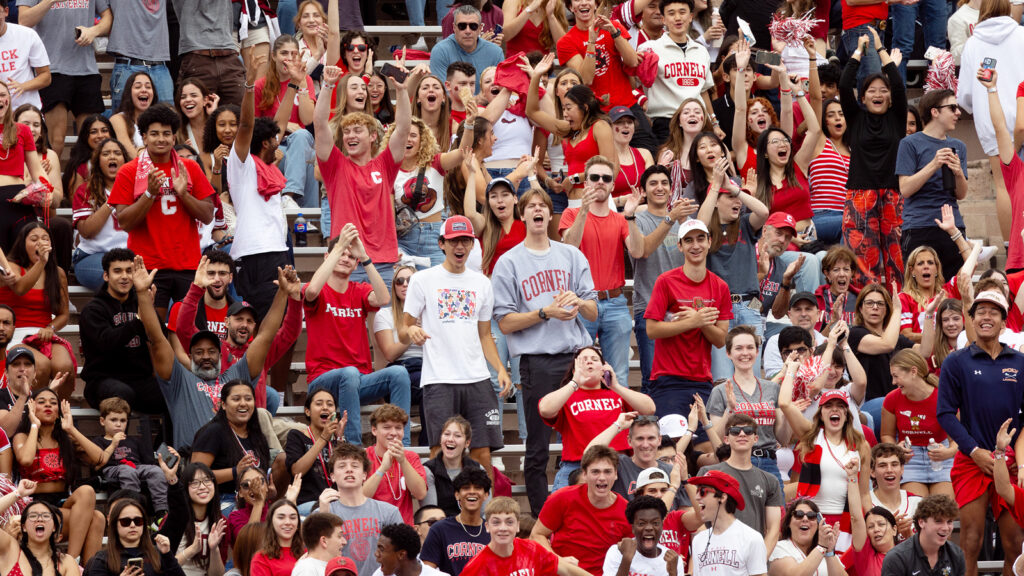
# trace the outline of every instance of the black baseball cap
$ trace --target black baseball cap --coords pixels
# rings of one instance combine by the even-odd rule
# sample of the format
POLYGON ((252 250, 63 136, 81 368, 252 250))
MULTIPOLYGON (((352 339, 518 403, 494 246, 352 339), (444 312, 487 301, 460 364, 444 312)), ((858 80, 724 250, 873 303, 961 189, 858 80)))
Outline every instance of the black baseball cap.
POLYGON ((259 318, 256 309, 249 303, 243 300, 244 301, 237 301, 231 304, 228 310, 227 316, 233 316, 243 311, 247 310, 251 312, 254 318, 259 318))
POLYGON ((801 292, 794 293, 790 298, 789 307, 792 308, 800 301, 805 301, 809 302, 812 306, 817 307, 818 304, 816 296, 810 292, 805 291, 801 292))
POLYGON ((7 351, 6 358, 6 365, 9 365, 17 359, 21 357, 27 357, 32 363, 34 366, 35 362, 34 355, 31 349, 26 346, 18 345, 7 351))
POLYGON ((216 333, 208 330, 199 330, 191 338, 189 347, 190 349, 197 345, 201 340, 208 340, 213 341, 218 347, 222 340, 216 333))

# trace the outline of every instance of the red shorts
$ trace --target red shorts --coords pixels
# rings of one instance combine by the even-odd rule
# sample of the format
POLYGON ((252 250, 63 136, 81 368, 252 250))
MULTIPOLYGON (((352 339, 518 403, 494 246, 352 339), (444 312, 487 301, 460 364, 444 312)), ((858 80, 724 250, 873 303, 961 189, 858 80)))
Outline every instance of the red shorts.
MULTIPOLYGON (((961 452, 956 452, 951 473, 951 479, 958 506, 962 508, 969 503, 988 493, 994 517, 998 518, 1003 510, 1011 510, 1005 500, 996 493, 993 478, 985 474, 970 457, 966 456, 961 452)), ((1007 459, 1005 464, 1009 469, 1009 462, 1013 461, 1014 456, 1012 448, 1007 448, 1006 453, 1007 459)), ((1001 465, 997 461, 995 465, 1001 465)))

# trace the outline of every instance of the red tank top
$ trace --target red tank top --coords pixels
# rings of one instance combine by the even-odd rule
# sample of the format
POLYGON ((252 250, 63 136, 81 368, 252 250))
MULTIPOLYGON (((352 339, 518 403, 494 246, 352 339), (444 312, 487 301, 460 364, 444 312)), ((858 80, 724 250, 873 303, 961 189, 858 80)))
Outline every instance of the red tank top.
MULTIPOLYGON (((0 302, 7 304, 14 310, 17 321, 17 327, 43 327, 49 325, 53 317, 49 304, 43 289, 35 288, 30 289, 26 294, 19 296, 8 287, 0 287, 0 302)), ((25 269, 20 267, 21 274, 25 275, 25 269)))
MULTIPOLYGON (((572 175, 579 174, 582 179, 583 172, 586 163, 590 158, 600 154, 599 148, 593 133, 593 124, 588 130, 586 136, 574 146, 568 138, 562 140, 563 151, 566 163, 568 167, 568 174, 572 175)), ((583 188, 582 183, 576 188, 583 188)))
POLYGON ((646 162, 638 149, 630 147, 630 151, 632 156, 632 165, 624 165, 620 164, 619 171, 615 181, 615 187, 612 193, 612 197, 620 197, 631 193, 633 187, 639 187, 640 183, 640 177, 646 168, 646 162))
POLYGON ((535 24, 527 18, 526 22, 516 36, 506 42, 506 54, 513 55, 519 52, 528 53, 535 51, 539 51, 543 53, 550 51, 543 46, 540 41, 540 36, 542 32, 542 27, 535 24))
POLYGON ((526 235, 525 226, 523 220, 514 220, 508 233, 502 233, 499 237, 492 259, 488 266, 487 275, 490 276, 498 259, 506 252, 524 240, 526 235))

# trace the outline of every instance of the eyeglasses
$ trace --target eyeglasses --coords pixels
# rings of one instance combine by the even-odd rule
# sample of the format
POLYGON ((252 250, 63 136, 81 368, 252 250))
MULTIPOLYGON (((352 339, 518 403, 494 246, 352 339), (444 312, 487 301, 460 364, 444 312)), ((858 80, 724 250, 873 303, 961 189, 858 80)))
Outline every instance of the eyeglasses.
POLYGON ((398 278, 394 278, 393 280, 393 284, 399 286, 403 286, 407 284, 410 280, 410 277, 400 277, 398 278))
POLYGON ((884 308, 886 305, 885 301, 879 300, 874 300, 870 301, 866 300, 862 302, 865 308, 884 308))
POLYGON ((434 525, 434 524, 440 520, 441 519, 435 518, 430 518, 418 523, 417 525, 425 524, 429 527, 434 525))
POLYGON ((346 47, 346 51, 351 52, 358 51, 362 53, 368 51, 368 46, 365 44, 351 44, 346 47))
POLYGON ((140 515, 135 517, 122 517, 118 519, 119 525, 124 528, 127 528, 134 524, 134 525, 139 526, 143 526, 143 519, 140 515))
POLYGON ((50 513, 31 513, 26 516, 28 521, 49 521, 53 519, 53 515, 50 513))
POLYGON ((189 482, 189 487, 193 489, 197 489, 201 487, 212 487, 214 483, 211 479, 207 478, 206 479, 196 480, 189 482))
POLYGON ((603 181, 605 183, 609 183, 613 182, 614 178, 611 174, 591 174, 588 176, 588 180, 595 183, 603 181))
POLYGON ((789 140, 781 138, 776 138, 768 141, 769 146, 770 145, 787 145, 789 144, 789 140))
POLYGON ((665 463, 672 464, 675 462, 675 456, 673 455, 669 455, 658 458, 658 461, 661 462, 665 463))
POLYGON ((473 31, 477 31, 481 24, 474 22, 461 22, 456 25, 460 31, 464 31, 468 28, 473 31))
POLYGON ((805 518, 810 519, 817 519, 817 513, 812 511, 799 510, 795 510, 792 514, 793 519, 801 520, 805 518))
POLYGON ((733 436, 737 436, 741 434, 748 436, 754 435, 756 431, 756 426, 745 425, 743 426, 733 426, 728 428, 728 435, 733 436))

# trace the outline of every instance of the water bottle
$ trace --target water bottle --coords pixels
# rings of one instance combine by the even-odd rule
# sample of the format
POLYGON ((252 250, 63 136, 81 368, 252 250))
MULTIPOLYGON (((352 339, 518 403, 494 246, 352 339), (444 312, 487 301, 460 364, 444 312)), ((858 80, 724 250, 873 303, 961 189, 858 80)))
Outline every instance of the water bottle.
MULTIPOLYGON (((929 443, 927 449, 929 453, 935 450, 938 450, 944 447, 943 445, 935 442, 933 438, 929 438, 929 443)), ((932 471, 938 471, 942 470, 944 464, 943 461, 940 461, 929 459, 930 464, 932 471)))
MULTIPOLYGON (((719 12, 719 6, 713 6, 712 23, 715 24, 721 24, 721 18, 719 12)), ((720 48, 723 42, 723 38, 719 38, 712 40, 711 45, 716 48, 720 48)))
POLYGON ((307 247, 307 223, 302 213, 299 213, 294 223, 294 247, 307 247))

